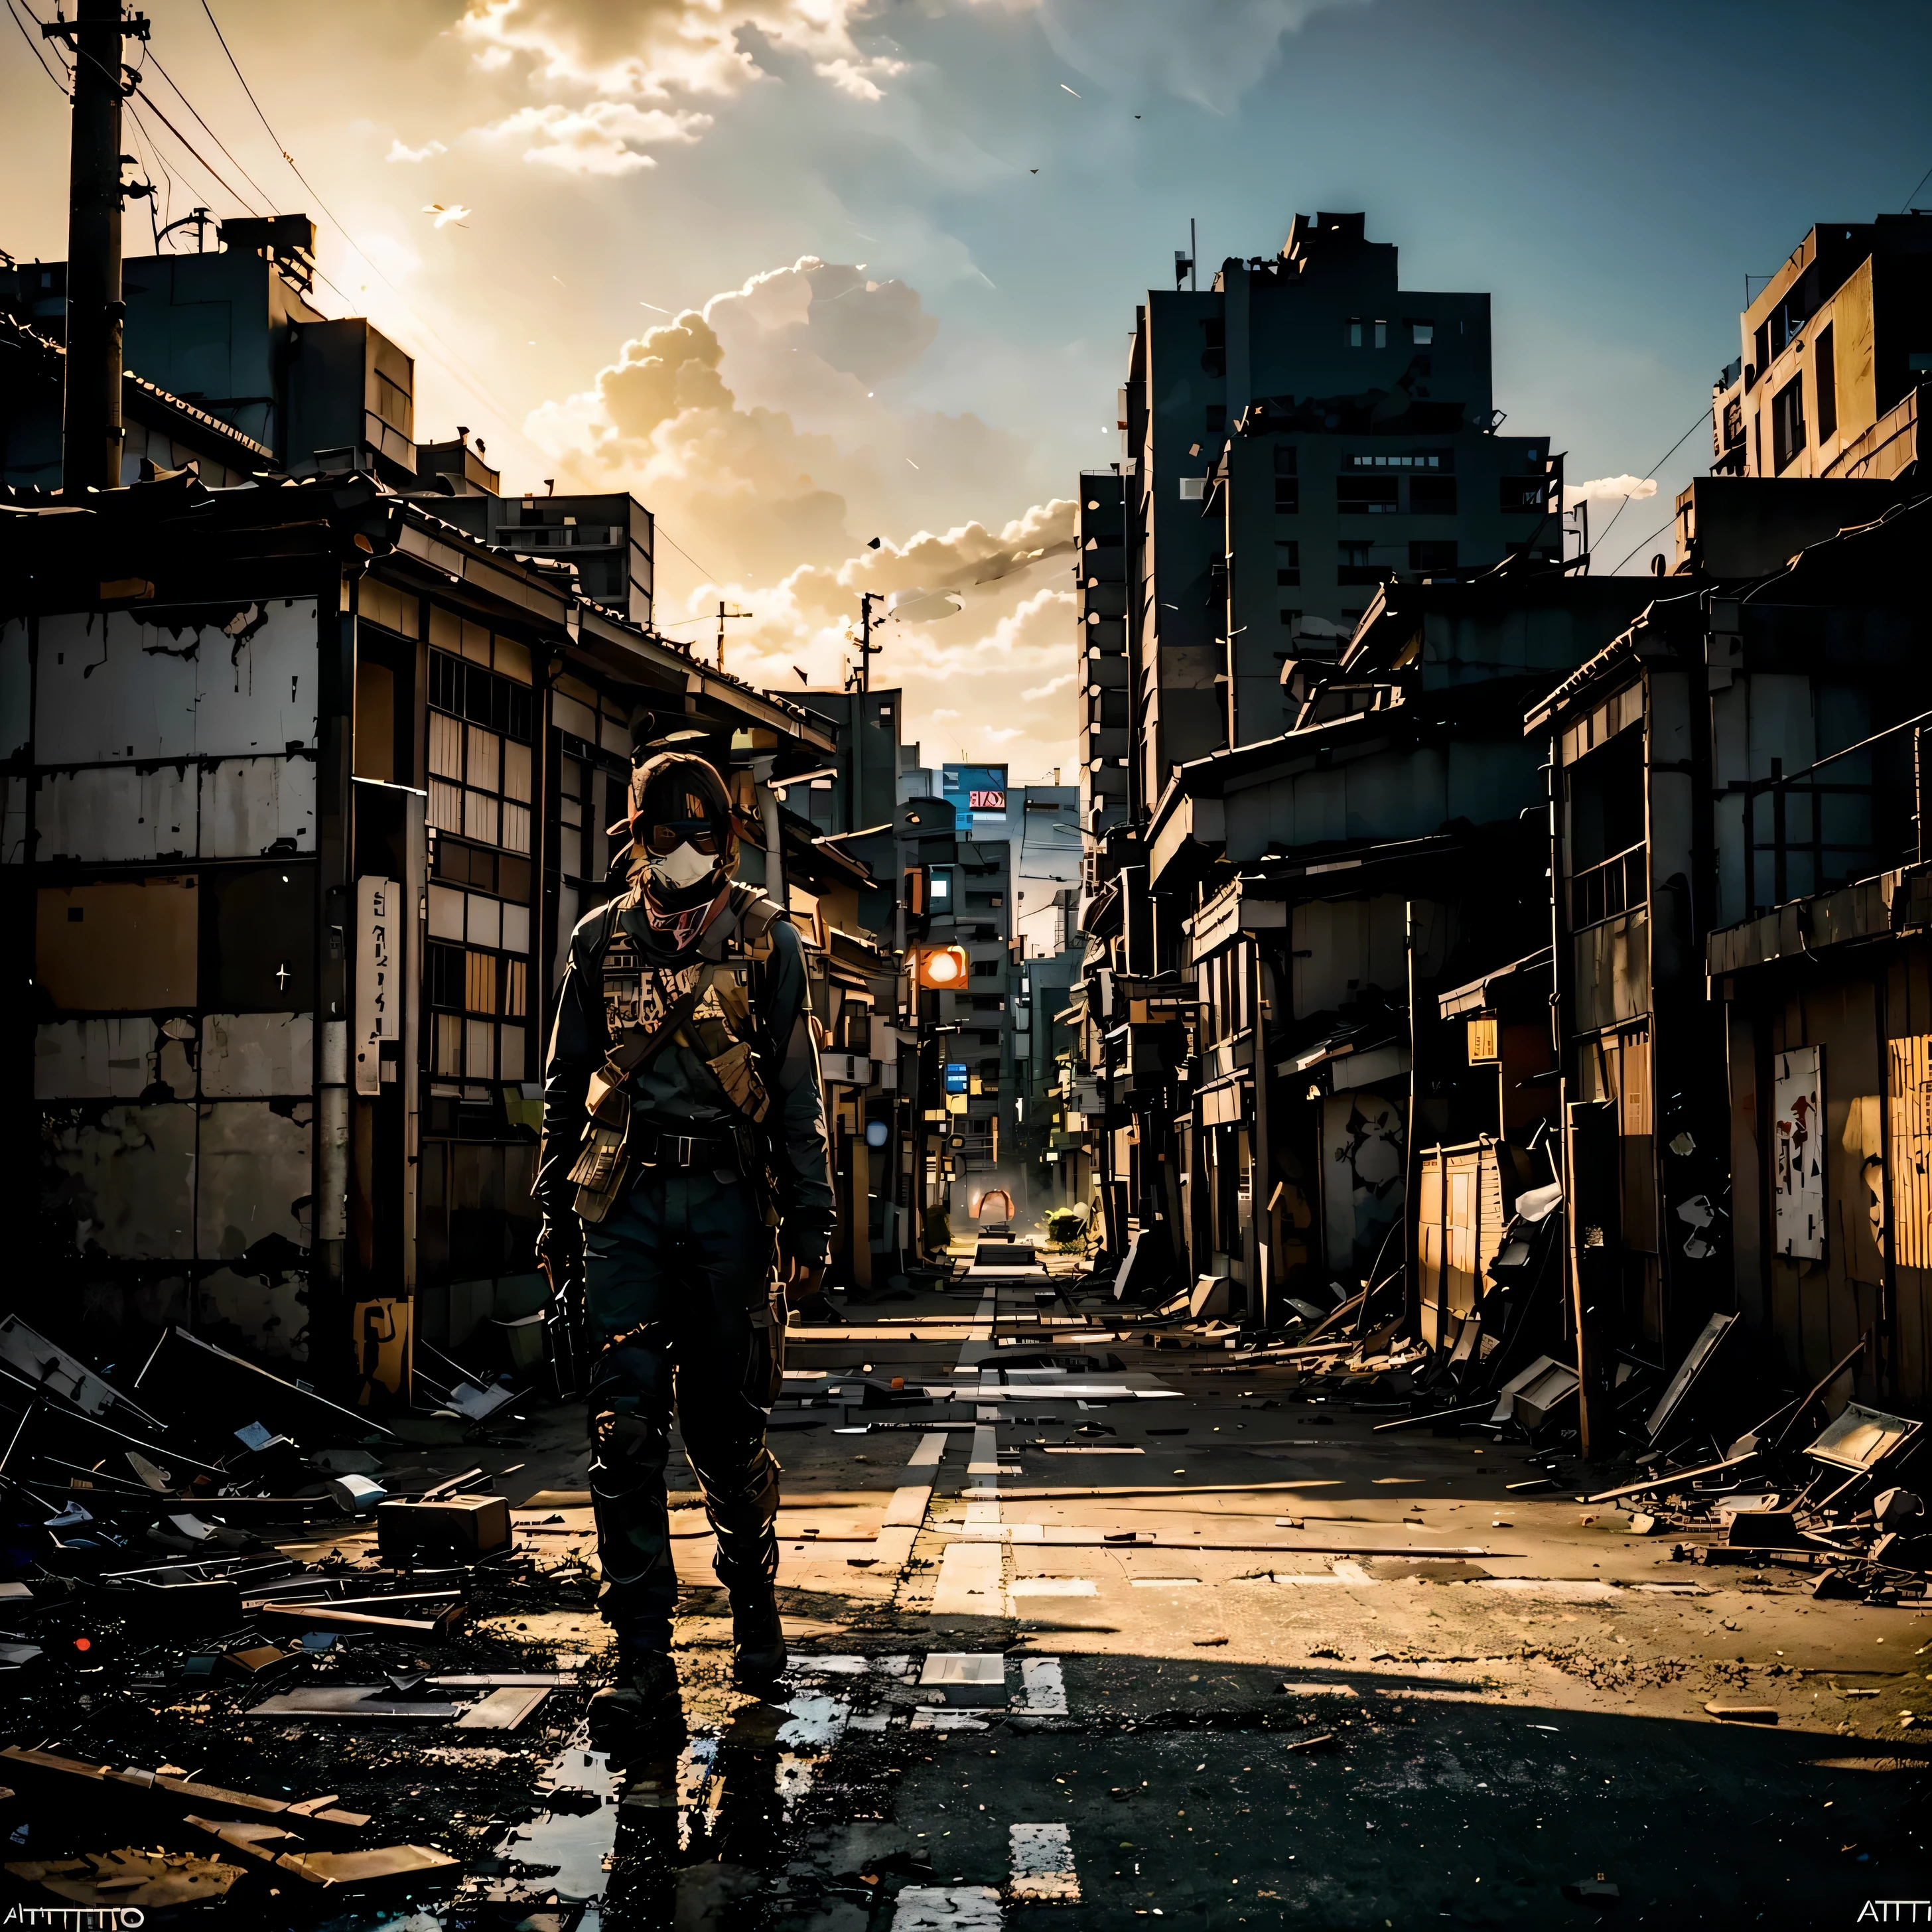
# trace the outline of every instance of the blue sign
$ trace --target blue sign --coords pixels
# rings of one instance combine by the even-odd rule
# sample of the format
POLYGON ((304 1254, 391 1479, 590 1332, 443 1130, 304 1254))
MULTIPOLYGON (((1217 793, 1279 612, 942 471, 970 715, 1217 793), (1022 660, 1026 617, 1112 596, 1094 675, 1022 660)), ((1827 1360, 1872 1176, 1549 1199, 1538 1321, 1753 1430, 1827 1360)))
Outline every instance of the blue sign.
POLYGON ((968 1070, 966 1064, 960 1063, 948 1063, 945 1070, 945 1090, 949 1094, 964 1095, 968 1092, 968 1070))
POLYGON ((954 806, 956 812, 965 814, 974 821, 1004 819, 1006 812, 1008 766, 1002 765, 946 764, 941 766, 941 797, 954 806))

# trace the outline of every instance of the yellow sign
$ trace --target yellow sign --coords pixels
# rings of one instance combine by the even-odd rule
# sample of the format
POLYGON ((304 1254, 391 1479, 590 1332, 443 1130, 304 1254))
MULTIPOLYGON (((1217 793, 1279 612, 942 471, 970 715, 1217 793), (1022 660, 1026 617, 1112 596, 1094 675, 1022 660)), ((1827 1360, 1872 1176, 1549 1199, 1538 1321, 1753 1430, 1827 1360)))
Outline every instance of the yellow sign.
POLYGON ((1468 1059, 1469 1064, 1494 1063, 1498 1060, 1498 1021, 1495 1013, 1484 1013, 1472 1017, 1467 1023, 1468 1059))

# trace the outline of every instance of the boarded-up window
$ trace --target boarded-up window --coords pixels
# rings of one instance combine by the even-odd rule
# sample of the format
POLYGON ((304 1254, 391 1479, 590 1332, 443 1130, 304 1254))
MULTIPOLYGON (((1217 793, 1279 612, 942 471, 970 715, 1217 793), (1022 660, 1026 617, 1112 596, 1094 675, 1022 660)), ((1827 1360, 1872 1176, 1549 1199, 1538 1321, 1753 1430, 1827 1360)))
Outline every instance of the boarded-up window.
POLYGON ((497 958, 494 954, 470 950, 466 956, 466 982, 464 1005, 469 1012, 494 1015, 496 1012, 497 958))
POLYGON ((1820 1259, 1824 1257, 1826 1220, 1821 1047, 1798 1047, 1774 1057, 1771 1154, 1774 1250, 1787 1257, 1820 1259))
POLYGON ((36 975, 39 991, 56 1009, 65 1011, 130 1011, 193 1006, 197 1004, 200 895, 192 877, 152 878, 41 889, 38 896, 36 975))
POLYGON ((429 769, 434 775, 458 781, 461 780, 464 727, 459 719, 434 711, 429 714, 429 769))

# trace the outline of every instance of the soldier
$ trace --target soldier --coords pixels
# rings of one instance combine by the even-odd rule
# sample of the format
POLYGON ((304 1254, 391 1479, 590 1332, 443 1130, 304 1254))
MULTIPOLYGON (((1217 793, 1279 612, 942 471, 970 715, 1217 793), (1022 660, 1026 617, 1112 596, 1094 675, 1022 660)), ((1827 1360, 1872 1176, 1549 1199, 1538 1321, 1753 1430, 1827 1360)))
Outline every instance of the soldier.
POLYGON ((779 1467, 765 1444, 766 1412, 781 1388, 785 1298, 773 1266, 776 1246, 801 1298, 816 1298, 836 1210, 802 947, 796 931, 756 888, 733 883, 739 843, 728 792, 716 770, 696 756, 668 753, 635 764, 629 789, 629 890, 580 922, 573 934, 549 1050, 537 1192, 544 1214, 538 1252, 554 1286, 582 1273, 586 1312, 598 1354, 590 1384, 591 1483, 604 1583, 600 1606, 618 1638, 618 1698, 641 1709, 675 1690, 670 1639, 676 1593, 664 1481, 673 1398, 717 1544, 716 1570, 731 1600, 736 1680, 754 1688, 776 1681, 788 1660, 774 1591, 779 1467))

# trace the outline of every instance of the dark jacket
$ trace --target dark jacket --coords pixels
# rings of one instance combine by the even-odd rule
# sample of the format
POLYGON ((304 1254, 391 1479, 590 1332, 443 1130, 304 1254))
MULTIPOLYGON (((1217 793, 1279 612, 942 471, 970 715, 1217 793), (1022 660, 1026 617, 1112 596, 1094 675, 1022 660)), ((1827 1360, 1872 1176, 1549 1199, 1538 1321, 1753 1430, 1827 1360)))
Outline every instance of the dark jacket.
MULTIPOLYGON (((772 1103, 764 1123, 785 1251, 805 1264, 823 1262, 837 1218, 817 1045, 810 1027, 804 948, 795 927, 781 916, 770 926, 770 956, 754 969, 748 988, 758 1025, 759 1053, 772 1103)), ((585 1132, 587 1083, 608 1051, 602 992, 603 958, 614 926, 620 926, 649 958, 658 945, 640 908, 602 906, 579 922, 572 935, 547 1058, 542 1143, 535 1193, 550 1222, 562 1226, 573 1212, 575 1190, 567 1178, 585 1132)), ((722 1132, 740 1121, 704 1058, 676 1040, 632 1076, 629 1085, 636 1118, 658 1128, 722 1132)), ((700 941, 695 957, 722 958, 733 922, 722 918, 700 941)))

